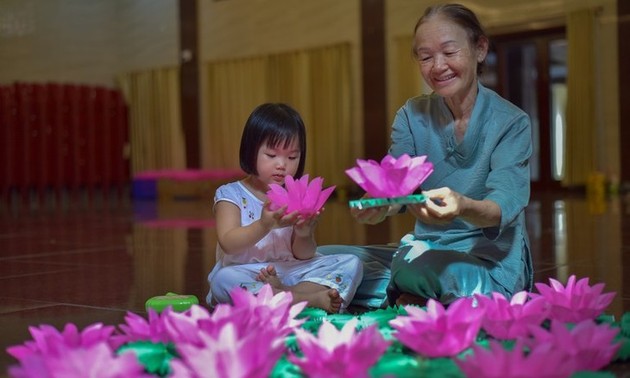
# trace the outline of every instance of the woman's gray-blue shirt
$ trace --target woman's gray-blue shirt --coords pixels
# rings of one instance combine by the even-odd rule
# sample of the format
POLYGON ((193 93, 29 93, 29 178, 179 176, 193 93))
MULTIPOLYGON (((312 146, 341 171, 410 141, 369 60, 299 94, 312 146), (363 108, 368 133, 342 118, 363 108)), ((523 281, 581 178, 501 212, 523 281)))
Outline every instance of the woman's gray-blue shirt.
POLYGON ((406 153, 411 156, 427 155, 427 159, 434 164, 434 171, 422 185, 423 190, 447 187, 474 200, 492 200, 502 209, 500 226, 482 229, 459 219, 445 226, 429 225, 416 221, 412 239, 427 242, 432 250, 446 250, 467 253, 489 263, 489 275, 510 294, 525 289, 531 289, 533 274, 524 210, 528 204, 530 195, 530 172, 529 161, 532 151, 530 119, 525 112, 482 85, 478 83, 478 95, 463 140, 457 144, 454 131, 454 118, 443 98, 434 94, 415 97, 408 100, 398 111, 392 126, 390 154, 396 157, 406 153))

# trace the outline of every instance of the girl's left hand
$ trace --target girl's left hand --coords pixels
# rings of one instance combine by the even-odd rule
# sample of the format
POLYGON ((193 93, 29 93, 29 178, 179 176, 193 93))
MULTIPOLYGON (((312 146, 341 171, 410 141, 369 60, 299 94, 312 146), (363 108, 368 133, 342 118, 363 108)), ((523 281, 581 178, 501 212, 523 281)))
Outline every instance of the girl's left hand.
POLYGON ((320 216, 323 208, 321 210, 309 217, 305 217, 299 216, 297 221, 294 225, 294 230, 295 236, 302 237, 307 237, 313 235, 320 216))

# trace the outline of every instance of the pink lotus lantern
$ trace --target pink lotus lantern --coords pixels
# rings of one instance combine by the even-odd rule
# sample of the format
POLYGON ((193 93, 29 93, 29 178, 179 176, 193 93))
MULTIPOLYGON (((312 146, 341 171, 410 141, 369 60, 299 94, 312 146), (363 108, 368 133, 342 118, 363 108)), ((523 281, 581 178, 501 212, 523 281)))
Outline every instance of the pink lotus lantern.
POLYGON ((561 350, 566 353, 566 358, 572 360, 576 370, 598 371, 611 363, 621 345, 619 342, 615 342, 615 338, 619 332, 619 328, 611 327, 607 324, 598 325, 594 321, 588 320, 583 321, 577 324, 570 330, 565 323, 553 320, 549 332, 541 327, 532 328, 532 332, 533 338, 529 341, 533 346, 548 343, 552 345, 553 349, 561 350))
POLYGON ((9 368, 9 374, 13 377, 31 377, 35 378, 58 377, 78 378, 87 377, 121 378, 126 377, 132 378, 141 377, 149 378, 152 376, 145 373, 144 368, 138 361, 134 353, 127 352, 117 356, 106 344, 102 343, 87 347, 65 349, 60 356, 48 355, 43 355, 40 361, 30 360, 19 367, 9 368))
POLYGON ((283 337, 278 337, 273 330, 267 329, 261 324, 255 332, 243 334, 237 330, 235 324, 227 323, 214 335, 203 332, 198 333, 201 341, 200 346, 184 343, 177 344, 177 349, 182 359, 172 361, 173 376, 180 377, 256 378, 265 378, 269 376, 274 366, 286 350, 283 337))
POLYGON ((400 316, 390 321, 390 325, 397 331, 395 335, 399 341, 416 352, 427 357, 447 357, 454 356, 468 348, 475 340, 480 328, 484 313, 483 309, 473 306, 473 298, 459 298, 445 310, 442 304, 432 299, 428 299, 426 312, 421 307, 411 306, 404 306, 409 316, 400 316))
POLYGON ((522 291, 515 294, 509 302, 501 293, 494 292, 491 297, 483 295, 476 295, 477 300, 481 308, 485 309, 485 316, 482 323, 482 327, 487 333, 495 338, 505 340, 520 337, 524 337, 528 335, 530 326, 537 326, 543 323, 547 316, 546 303, 543 298, 538 298, 528 301, 528 292, 522 291))
POLYGON ((472 345, 473 352, 462 359, 454 360, 466 377, 472 378, 503 377, 570 377, 576 370, 571 361, 567 361, 565 353, 549 344, 538 345, 526 353, 521 339, 518 339, 514 347, 510 350, 504 349, 498 340, 489 340, 490 349, 486 349, 479 345, 472 345))
POLYGON ((300 359, 295 355, 289 355, 289 360, 297 365, 305 375, 311 378, 323 378, 368 377, 368 369, 376 363, 391 343, 385 340, 375 325, 366 328, 355 335, 355 329, 358 322, 358 318, 353 318, 345 324, 340 331, 329 321, 324 321, 319 329, 317 337, 307 331, 300 329, 295 330, 298 345, 304 356, 300 359))
POLYGON ((165 318, 163 322, 170 339, 179 344, 184 343, 200 346, 202 342, 199 334, 204 333, 216 338, 227 324, 234 326, 238 336, 242 336, 259 333, 261 326, 272 333, 274 338, 283 338, 306 321, 303 319, 295 319, 305 307, 307 302, 302 302, 292 305, 292 294, 288 292, 281 292, 274 295, 270 285, 264 285, 256 295, 236 287, 231 293, 233 304, 219 304, 211 314, 203 306, 193 305, 188 311, 181 313, 173 312, 163 313, 165 318))
POLYGON ((219 304, 211 314, 203 307, 194 304, 188 311, 181 313, 169 312, 164 324, 182 359, 172 361, 173 376, 184 377, 268 377, 275 364, 286 351, 285 337, 304 322, 294 318, 306 307, 306 302, 292 304, 292 293, 283 291, 274 295, 270 285, 264 285, 256 295, 248 291, 237 288, 231 292, 232 304, 219 304))
POLYGON ((118 325, 121 333, 113 335, 110 340, 111 345, 115 349, 126 343, 137 341, 166 342, 171 340, 165 328, 164 320, 170 312, 170 309, 166 309, 162 315, 154 310, 150 308, 148 312, 148 320, 141 316, 130 312, 125 316, 125 324, 118 325))
POLYGON ((379 163, 373 160, 357 160, 357 166, 349 169, 345 171, 348 176, 363 189, 369 196, 376 198, 388 198, 406 196, 412 194, 426 179, 433 171, 433 164, 426 161, 427 157, 426 155, 411 158, 408 154, 404 154, 397 158, 387 154, 379 163))
POLYGON ((84 377, 88 376, 109 377, 137 377, 144 376, 144 368, 137 360, 133 353, 124 353, 118 356, 110 346, 108 339, 114 330, 114 326, 104 326, 100 323, 96 323, 79 332, 75 324, 67 324, 62 332, 57 331, 53 326, 30 327, 30 332, 33 337, 33 341, 28 341, 22 345, 10 347, 6 351, 18 360, 20 364, 9 368, 9 374, 13 377, 84 377))
POLYGON ((34 341, 28 341, 21 345, 14 346, 7 349, 7 352, 19 360, 38 353, 49 354, 57 354, 60 347, 78 348, 83 347, 88 347, 101 342, 107 341, 114 330, 114 326, 104 326, 100 323, 93 324, 80 332, 75 324, 69 323, 64 328, 62 332, 49 325, 43 325, 39 327, 28 327, 34 341))
POLYGON ((529 294, 532 298, 543 297, 546 301, 550 311, 549 318, 558 320, 564 322, 571 322, 576 323, 586 319, 591 320, 601 315, 610 304, 615 296, 614 292, 602 294, 605 285, 601 283, 589 287, 589 278, 583 278, 577 281, 575 275, 571 275, 565 287, 558 281, 552 278, 549 279, 551 285, 547 285, 542 283, 536 283, 535 286, 540 294, 533 293, 529 294))
POLYGON ((291 213, 296 211, 304 217, 309 217, 317 213, 323 206, 336 187, 334 186, 322 190, 323 178, 319 177, 314 178, 309 184, 309 175, 307 174, 296 180, 290 176, 286 176, 285 181, 285 188, 277 184, 270 184, 267 196, 270 202, 270 210, 277 210, 287 205, 286 213, 291 213))
MULTIPOLYGON (((238 288, 233 290, 230 295, 233 303, 232 310, 230 315, 221 315, 222 311, 217 312, 215 308, 213 315, 214 318, 223 317, 227 317, 233 322, 239 324, 241 328, 246 328, 250 327, 255 328, 260 327, 261 324, 277 333, 282 338, 304 323, 307 319, 295 319, 306 306, 308 302, 300 302, 292 305, 293 297, 290 292, 280 292, 274 295, 273 290, 270 285, 266 284, 254 295, 249 291, 238 288)), ((223 306, 224 310, 228 306, 223 306)))

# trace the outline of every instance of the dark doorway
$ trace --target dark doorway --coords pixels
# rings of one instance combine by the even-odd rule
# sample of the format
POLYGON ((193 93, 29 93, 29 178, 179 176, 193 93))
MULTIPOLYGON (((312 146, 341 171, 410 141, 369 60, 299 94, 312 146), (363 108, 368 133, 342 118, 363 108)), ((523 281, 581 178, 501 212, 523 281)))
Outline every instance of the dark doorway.
POLYGON ((564 27, 541 31, 491 36, 490 52, 486 61, 487 65, 481 77, 482 82, 524 110, 531 117, 533 145, 534 149, 531 161, 532 190, 556 190, 561 188, 560 182, 564 173, 564 152, 567 67, 566 62, 567 44, 564 27))

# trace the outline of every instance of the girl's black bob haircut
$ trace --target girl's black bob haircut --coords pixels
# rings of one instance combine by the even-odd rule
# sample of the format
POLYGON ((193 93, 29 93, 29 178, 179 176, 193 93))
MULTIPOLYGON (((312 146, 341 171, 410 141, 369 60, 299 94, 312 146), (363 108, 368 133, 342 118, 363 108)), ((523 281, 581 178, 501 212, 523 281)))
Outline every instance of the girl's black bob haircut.
POLYGON ((298 141, 300 152, 300 158, 295 177, 299 178, 303 175, 306 156, 306 133, 304 123, 298 112, 288 105, 283 103, 266 103, 260 105, 253 110, 246 123, 242 134, 239 157, 241 169, 248 174, 257 175, 257 158, 258 152, 263 143, 272 148, 282 145, 286 149, 294 140, 298 141))

